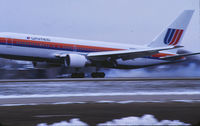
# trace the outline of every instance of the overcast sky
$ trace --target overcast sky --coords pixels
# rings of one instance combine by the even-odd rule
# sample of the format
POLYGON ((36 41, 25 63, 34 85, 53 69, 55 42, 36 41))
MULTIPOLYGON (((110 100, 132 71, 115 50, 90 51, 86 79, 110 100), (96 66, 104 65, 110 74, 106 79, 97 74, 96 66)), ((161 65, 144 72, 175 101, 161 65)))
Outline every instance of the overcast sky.
POLYGON ((115 42, 122 43, 129 43, 141 45, 143 44, 147 44, 184 10, 189 9, 195 10, 191 23, 183 39, 183 45, 188 49, 195 51, 200 51, 200 29, 199 24, 200 20, 199 15, 199 0, 0 0, 0 32, 12 32, 34 34, 74 38, 115 42))

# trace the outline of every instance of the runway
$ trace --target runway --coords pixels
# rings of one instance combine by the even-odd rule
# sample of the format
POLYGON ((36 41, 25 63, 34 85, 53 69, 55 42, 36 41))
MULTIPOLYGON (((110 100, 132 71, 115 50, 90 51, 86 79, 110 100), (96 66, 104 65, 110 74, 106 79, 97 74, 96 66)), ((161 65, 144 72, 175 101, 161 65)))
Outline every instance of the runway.
POLYGON ((42 97, 38 97, 18 98, 5 98, 1 99, 0 97, 0 106, 15 106, 34 105, 45 105, 50 104, 54 105, 61 104, 82 104, 101 103, 112 103, 119 104, 138 103, 170 103, 168 102, 175 103, 200 103, 200 96, 199 94, 193 95, 186 95, 188 94, 182 95, 169 95, 165 94, 167 95, 119 95, 111 96, 107 95, 101 96, 60 96, 54 97, 56 96, 42 97))
POLYGON ((101 102, 110 103, 121 103, 144 102, 200 102, 200 78, 94 78, 68 78, 66 79, 45 79, 7 80, 0 80, 0 106, 36 105, 43 104, 57 104, 90 103, 103 103, 101 102))
POLYGON ((179 120, 182 122, 192 124, 196 124, 200 122, 199 118, 200 114, 200 78, 67 78, 63 79, 40 79, 6 80, 0 80, 0 124, 8 126, 35 126, 40 123, 46 123, 50 124, 62 121, 67 121, 70 119, 77 118, 91 126, 113 120, 131 116, 136 116, 140 117, 145 114, 152 114, 159 120, 179 120))

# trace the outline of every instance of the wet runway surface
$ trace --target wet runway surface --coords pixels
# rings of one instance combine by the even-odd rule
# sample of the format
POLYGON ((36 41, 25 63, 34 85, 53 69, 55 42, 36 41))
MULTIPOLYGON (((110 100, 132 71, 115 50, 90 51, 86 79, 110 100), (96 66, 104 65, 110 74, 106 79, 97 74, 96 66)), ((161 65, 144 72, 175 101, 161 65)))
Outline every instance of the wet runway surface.
POLYGON ((0 94, 1 98, 5 97, 6 96, 14 96, 27 95, 25 96, 34 95, 59 95, 63 94, 68 95, 76 95, 74 96, 81 94, 82 96, 91 94, 92 95, 103 93, 103 94, 107 93, 110 94, 115 93, 112 95, 117 94, 131 94, 129 93, 136 94, 189 94, 200 94, 200 80, 162 80, 154 81, 150 80, 147 80, 143 81, 80 81, 48 82, 14 82, 0 83, 0 94))
POLYGON ((34 103, 38 104, 49 103, 70 103, 89 102, 87 101, 94 102, 132 102, 136 101, 139 102, 146 102, 144 101, 151 102, 149 101, 156 102, 170 101, 200 102, 200 80, 146 80, 144 81, 139 80, 135 81, 61 81, 55 82, 57 81, 51 82, 10 82, 0 83, 0 105, 7 104, 34 104, 34 103))

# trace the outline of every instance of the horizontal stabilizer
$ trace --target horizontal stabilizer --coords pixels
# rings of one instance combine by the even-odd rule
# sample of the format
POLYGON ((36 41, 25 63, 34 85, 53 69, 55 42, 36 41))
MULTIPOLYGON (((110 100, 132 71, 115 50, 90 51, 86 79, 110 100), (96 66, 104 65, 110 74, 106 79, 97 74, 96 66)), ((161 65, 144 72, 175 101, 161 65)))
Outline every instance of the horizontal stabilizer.
POLYGON ((193 55, 197 55, 200 54, 200 52, 196 53, 192 53, 186 54, 181 54, 173 56, 161 57, 160 58, 160 59, 165 60, 176 60, 180 58, 193 55))

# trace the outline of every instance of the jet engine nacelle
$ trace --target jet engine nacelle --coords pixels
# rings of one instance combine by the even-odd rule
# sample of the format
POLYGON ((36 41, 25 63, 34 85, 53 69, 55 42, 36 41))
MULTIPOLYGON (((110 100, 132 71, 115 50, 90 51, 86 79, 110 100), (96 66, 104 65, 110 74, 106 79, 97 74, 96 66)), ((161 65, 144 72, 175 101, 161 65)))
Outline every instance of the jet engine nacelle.
POLYGON ((87 62, 88 61, 84 55, 74 54, 68 54, 65 59, 65 66, 68 67, 75 67, 76 68, 85 67, 85 66, 87 62))

